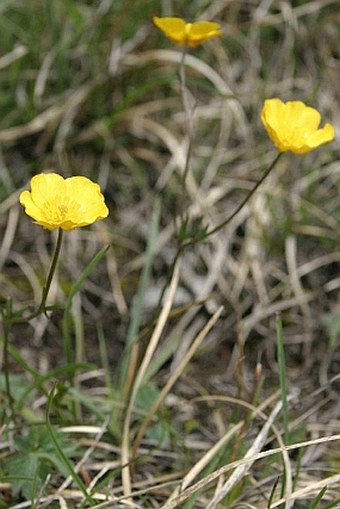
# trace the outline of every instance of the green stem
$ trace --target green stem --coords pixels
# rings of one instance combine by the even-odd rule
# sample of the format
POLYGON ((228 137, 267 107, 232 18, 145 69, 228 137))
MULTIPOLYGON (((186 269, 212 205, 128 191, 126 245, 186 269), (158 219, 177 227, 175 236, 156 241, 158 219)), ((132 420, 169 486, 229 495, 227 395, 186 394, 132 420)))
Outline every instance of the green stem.
POLYGON ((5 384, 5 391, 8 399, 11 404, 12 399, 10 389, 9 370, 9 359, 8 355, 9 335, 10 323, 6 320, 5 319, 4 328, 4 342, 3 363, 4 370, 5 384))
MULTIPOLYGON (((234 218, 243 208, 248 202, 260 186, 268 176, 276 165, 282 154, 280 151, 273 161, 260 179, 246 197, 229 217, 221 223, 211 230, 205 233, 205 235, 200 237, 199 240, 204 240, 218 231, 230 223, 234 218)), ((195 239, 191 239, 185 245, 185 246, 194 244, 198 241, 195 239)))
MULTIPOLYGON (((185 61, 188 48, 185 43, 183 46, 179 68, 179 75, 180 93, 185 116, 188 139, 188 147, 183 172, 181 176, 181 195, 178 202, 179 206, 180 225, 179 232, 183 226, 184 227, 186 220, 185 212, 186 196, 186 191, 185 189, 186 181, 189 171, 194 138, 193 118, 192 111, 189 100, 188 90, 186 82, 186 74, 185 61)), ((164 295, 172 276, 174 268, 182 253, 185 246, 182 240, 179 240, 176 254, 172 263, 167 273, 166 281, 163 287, 158 301, 158 305, 156 309, 156 313, 159 312, 164 295)))
POLYGON ((13 323, 18 323, 27 322, 38 316, 42 313, 46 313, 46 303, 47 299, 55 272, 61 249, 63 236, 63 230, 59 227, 58 232, 57 240, 50 267, 46 282, 43 288, 42 294, 41 301, 37 309, 32 314, 27 317, 21 317, 13 319, 13 323))
POLYGON ((186 117, 187 132, 189 140, 188 151, 187 150, 185 165, 182 176, 182 188, 184 192, 186 179, 189 171, 189 166, 191 155, 194 135, 192 110, 190 106, 189 99, 188 91, 186 83, 186 77, 185 60, 187 52, 187 46, 183 45, 182 55, 180 63, 179 71, 180 85, 180 90, 184 112, 186 117))
POLYGON ((43 288, 41 300, 40 304, 34 312, 28 316, 22 316, 24 312, 25 308, 15 312, 11 315, 10 320, 11 324, 26 323, 40 315, 42 313, 46 313, 46 303, 47 299, 55 272, 61 249, 63 234, 63 230, 59 228, 58 232, 57 241, 55 249, 53 255, 46 282, 43 288))
POLYGON ((89 505, 93 507, 96 503, 89 493, 81 478, 74 468, 71 462, 66 455, 63 450, 62 446, 59 441, 58 436, 53 427, 50 420, 50 416, 52 408, 53 400, 55 396, 56 390, 55 385, 51 390, 47 401, 46 414, 45 419, 47 432, 59 458, 63 465, 68 471, 71 476, 84 496, 89 505))
POLYGON ((9 337, 12 324, 12 301, 8 300, 6 304, 6 311, 2 312, 3 324, 4 340, 3 349, 3 364, 5 383, 5 391, 8 399, 9 407, 11 415, 14 415, 13 404, 13 399, 11 393, 10 383, 9 366, 9 337))
POLYGON ((63 229, 59 229, 56 246, 53 255, 46 283, 43 288, 41 300, 40 304, 36 310, 30 316, 26 317, 21 316, 21 312, 13 313, 12 302, 8 301, 5 310, 1 312, 3 320, 4 338, 3 359, 5 383, 5 389, 9 402, 9 406, 13 415, 13 410, 12 406, 13 402, 10 389, 9 366, 9 338, 11 329, 13 324, 22 323, 26 323, 46 311, 46 303, 53 277, 55 272, 61 249, 63 233, 63 229))
MULTIPOLYGON (((38 314, 42 312, 45 313, 47 297, 51 286, 52 281, 56 268, 60 253, 61 249, 62 242, 63 236, 63 231, 60 227, 58 231, 57 241, 52 260, 46 283, 43 289, 41 302, 36 313, 38 314)), ((32 317, 28 318, 31 319, 32 317)))

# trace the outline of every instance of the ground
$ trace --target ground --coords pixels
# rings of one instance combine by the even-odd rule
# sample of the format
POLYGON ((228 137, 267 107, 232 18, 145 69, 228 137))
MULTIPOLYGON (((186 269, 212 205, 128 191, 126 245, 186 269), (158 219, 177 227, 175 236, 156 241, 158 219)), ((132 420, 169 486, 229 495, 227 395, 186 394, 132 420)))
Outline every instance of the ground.
POLYGON ((169 2, 168 6, 155 0, 83 2, 24 2, 9 0, 1 6, 2 45, 0 59, 1 91, 0 158, 0 293, 2 313, 0 399, 0 508, 47 507, 261 508, 288 507, 309 509, 339 507, 339 368, 340 364, 339 243, 339 28, 340 10, 337 1, 169 2), (110 212, 108 219, 65 233, 45 312, 26 322, 26 317, 38 308, 58 235, 33 223, 17 200, 21 191, 29 188, 32 175, 50 171, 66 176, 82 175, 99 184, 110 212), (335 140, 304 155, 284 153, 250 199, 246 199, 278 155, 259 118, 265 98, 302 101, 320 112, 323 126, 327 121, 335 127, 335 140), (153 16, 181 16, 188 21, 209 20, 221 23, 223 34, 187 51, 167 39, 151 22, 153 16))

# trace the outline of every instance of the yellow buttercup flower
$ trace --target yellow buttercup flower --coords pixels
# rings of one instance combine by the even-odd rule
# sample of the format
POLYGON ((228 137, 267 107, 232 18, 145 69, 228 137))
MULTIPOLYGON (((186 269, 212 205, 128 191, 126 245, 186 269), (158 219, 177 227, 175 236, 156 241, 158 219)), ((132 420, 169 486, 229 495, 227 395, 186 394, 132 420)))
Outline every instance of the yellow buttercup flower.
POLYGON ((192 23, 187 23, 182 18, 174 17, 162 17, 162 18, 155 16, 153 19, 154 24, 174 43, 194 47, 209 39, 216 37, 222 34, 220 23, 205 21, 200 21, 192 23))
POLYGON ((306 105, 300 101, 288 101, 286 104, 276 97, 265 101, 261 116, 262 121, 269 136, 278 150, 282 152, 290 151, 296 154, 305 154, 334 139, 334 129, 332 125, 328 123, 322 128, 319 128, 321 117, 320 113, 315 109, 306 105))
POLYGON ((25 207, 25 211, 36 223, 49 230, 53 230, 59 228, 66 231, 91 224, 98 220, 106 218, 109 212, 105 204, 99 185, 85 177, 77 176, 64 179, 61 175, 54 173, 45 173, 34 176, 31 180, 31 191, 24 191, 20 194, 19 201, 25 207))

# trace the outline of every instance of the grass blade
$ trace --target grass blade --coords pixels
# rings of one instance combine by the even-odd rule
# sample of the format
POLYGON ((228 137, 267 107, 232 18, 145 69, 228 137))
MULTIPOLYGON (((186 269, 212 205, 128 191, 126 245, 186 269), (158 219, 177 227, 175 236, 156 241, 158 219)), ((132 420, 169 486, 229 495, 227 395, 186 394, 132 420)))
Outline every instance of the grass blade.
POLYGON ((53 387, 49 395, 47 403, 46 414, 46 427, 52 442, 59 457, 75 482, 83 494, 88 503, 92 506, 96 505, 96 503, 88 493, 86 488, 81 479, 73 467, 72 463, 70 461, 66 456, 63 451, 60 445, 56 434, 51 424, 50 419, 50 414, 53 402, 54 395, 55 391, 55 387, 53 387))

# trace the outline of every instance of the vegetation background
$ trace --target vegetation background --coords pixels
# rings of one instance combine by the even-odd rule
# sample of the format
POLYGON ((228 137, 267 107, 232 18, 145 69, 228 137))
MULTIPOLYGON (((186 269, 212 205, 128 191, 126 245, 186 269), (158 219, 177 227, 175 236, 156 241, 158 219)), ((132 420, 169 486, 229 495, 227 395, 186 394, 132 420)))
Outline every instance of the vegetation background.
POLYGON ((170 280, 176 285, 173 263, 178 249, 178 218, 189 215, 185 235, 195 239, 206 225, 214 227, 231 214, 277 154, 259 121, 264 99, 301 100, 314 107, 339 131, 340 9, 338 1, 217 0, 163 1, 148 0, 44 1, 1 0, 0 7, 0 95, 1 113, 0 146, 0 295, 2 307, 11 299, 15 306, 38 305, 55 237, 32 223, 18 204, 18 196, 33 175, 50 169, 66 176, 83 175, 100 184, 111 212, 108 220, 65 234, 62 254, 49 298, 56 307, 49 317, 41 316, 29 323, 14 326, 10 339, 10 378, 14 403, 10 412, 2 369, 0 381, 0 508, 129 507, 327 508, 340 506, 339 297, 340 173, 338 140, 305 156, 285 155, 267 181, 227 228, 185 250, 180 257, 177 290, 157 347, 137 388, 130 417, 126 418, 139 370, 170 294, 165 290, 170 280), (186 79, 194 114, 194 138, 185 190, 181 179, 188 151, 188 130, 179 90, 180 47, 172 45, 152 24, 152 16, 177 15, 189 20, 205 19, 221 22, 224 35, 190 51, 186 59, 186 79), (276 346, 282 321, 286 364, 285 384, 289 407, 281 414, 279 405, 282 395, 276 346), (107 244, 111 247, 70 300, 67 314, 63 308, 78 279, 98 251, 107 244), (159 397, 160 401, 141 434, 147 413, 159 397), (72 342, 70 357, 65 364, 65 340, 72 342), (232 470, 236 474, 228 489, 222 490, 232 470), (124 475, 125 456, 130 462, 128 478, 124 475), (284 434, 284 416, 289 417, 289 433, 284 434), (289 455, 284 445, 294 444, 289 455))

